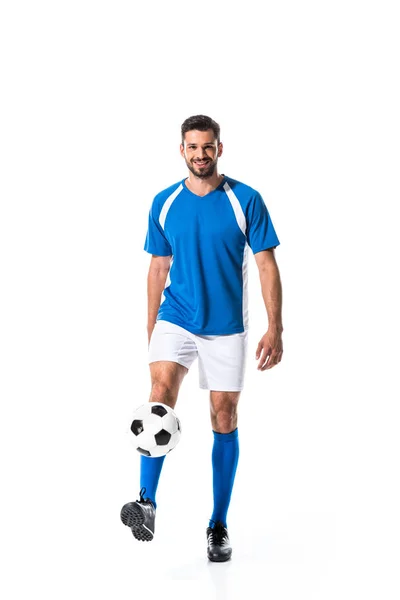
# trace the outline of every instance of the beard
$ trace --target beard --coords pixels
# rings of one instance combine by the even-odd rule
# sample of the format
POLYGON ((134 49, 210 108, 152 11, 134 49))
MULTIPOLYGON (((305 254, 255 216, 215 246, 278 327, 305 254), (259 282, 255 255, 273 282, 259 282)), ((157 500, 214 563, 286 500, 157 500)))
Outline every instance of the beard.
POLYGON ((185 159, 187 166, 191 173, 192 173, 197 177, 201 179, 205 179, 211 177, 215 170, 217 165, 217 161, 209 161, 204 167, 198 168, 195 163, 190 163, 185 159))

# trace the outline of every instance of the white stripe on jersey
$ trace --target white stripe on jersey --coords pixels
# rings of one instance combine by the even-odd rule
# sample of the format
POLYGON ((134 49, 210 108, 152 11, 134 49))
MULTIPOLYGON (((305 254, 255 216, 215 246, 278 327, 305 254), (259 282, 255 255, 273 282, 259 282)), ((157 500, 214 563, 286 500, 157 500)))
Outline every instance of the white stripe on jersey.
POLYGON ((249 246, 246 241, 245 245, 243 257, 242 270, 243 294, 242 292, 242 311, 244 331, 248 330, 249 320, 248 295, 248 254, 249 246))
POLYGON ((238 199, 231 188, 227 182, 226 182, 223 187, 228 196, 231 204, 239 227, 244 235, 246 235, 246 219, 238 199))
POLYGON ((167 199, 164 204, 160 213, 159 220, 161 226, 164 231, 164 226, 168 211, 173 202, 180 192, 182 191, 183 187, 182 182, 178 187, 167 199))
MULTIPOLYGON (((244 330, 248 330, 248 250, 249 246, 246 240, 243 254, 242 273, 242 283, 243 287, 242 298, 242 314, 244 330)), ((223 185, 233 209, 238 226, 244 235, 246 235, 246 219, 238 199, 227 182, 223 185)))

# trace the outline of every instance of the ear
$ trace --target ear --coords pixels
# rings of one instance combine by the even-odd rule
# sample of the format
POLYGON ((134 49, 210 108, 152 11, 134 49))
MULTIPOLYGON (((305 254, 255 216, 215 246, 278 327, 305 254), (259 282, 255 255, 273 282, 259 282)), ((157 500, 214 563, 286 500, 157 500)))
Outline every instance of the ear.
POLYGON ((184 148, 183 144, 180 144, 180 153, 183 158, 184 156, 184 148))
POLYGON ((223 145, 221 141, 218 145, 218 157, 220 157, 222 155, 223 151, 223 145))

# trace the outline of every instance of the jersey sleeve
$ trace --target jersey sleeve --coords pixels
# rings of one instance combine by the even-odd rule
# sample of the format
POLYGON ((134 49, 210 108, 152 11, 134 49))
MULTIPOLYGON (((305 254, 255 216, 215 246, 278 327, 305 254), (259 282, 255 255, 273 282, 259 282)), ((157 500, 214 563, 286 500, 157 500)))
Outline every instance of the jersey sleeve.
POLYGON ((247 241, 254 254, 261 251, 278 246, 280 243, 276 233, 267 208, 262 197, 259 193, 256 193, 249 207, 247 222, 247 241))
POLYGON ((149 253, 159 256, 170 256, 173 254, 172 249, 159 222, 159 212, 157 204, 154 199, 149 212, 148 223, 148 228, 144 246, 144 250, 149 253))

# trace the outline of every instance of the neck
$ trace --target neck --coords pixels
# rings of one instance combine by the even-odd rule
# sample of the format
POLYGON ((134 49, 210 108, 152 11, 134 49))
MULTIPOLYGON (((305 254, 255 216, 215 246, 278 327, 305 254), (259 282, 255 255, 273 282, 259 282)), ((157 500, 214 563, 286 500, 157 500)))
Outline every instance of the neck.
POLYGON ((195 176, 192 172, 189 171, 189 175, 185 182, 188 188, 196 194, 202 196, 207 194, 217 187, 221 182, 224 176, 215 172, 209 178, 205 179, 200 178, 195 176))

